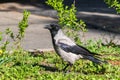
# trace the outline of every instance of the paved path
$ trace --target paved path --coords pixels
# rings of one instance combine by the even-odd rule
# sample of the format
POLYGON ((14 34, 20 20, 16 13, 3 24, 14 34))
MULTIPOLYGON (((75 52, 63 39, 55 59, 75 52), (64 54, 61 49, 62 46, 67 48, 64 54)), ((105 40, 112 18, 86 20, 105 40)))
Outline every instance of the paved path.
MULTIPOLYGON (((45 25, 50 23, 58 21, 56 19, 57 16, 55 15, 57 14, 56 11, 49 9, 45 9, 29 5, 23 5, 16 3, 6 3, 4 4, 0 4, 0 31, 4 31, 5 29, 9 27, 10 28, 16 33, 18 28, 17 27, 18 23, 22 18, 22 13, 24 9, 28 9, 32 13, 29 18, 29 27, 27 28, 24 40, 22 41, 22 45, 24 49, 49 49, 53 48, 52 46, 50 34, 48 31, 43 28, 45 25)), ((88 10, 89 11, 81 11, 77 13, 78 18, 82 19, 87 22, 88 28, 88 32, 84 34, 86 35, 83 37, 81 32, 80 37, 82 41, 87 41, 85 40, 91 39, 96 40, 101 39, 105 42, 107 40, 114 39, 114 41, 118 44, 120 44, 120 24, 119 19, 120 21, 120 16, 115 14, 108 13, 92 12, 88 10), (109 31, 111 32, 106 32, 109 31)))
MULTIPOLYGON (((46 24, 52 23, 50 22, 55 22, 56 20, 52 18, 48 17, 38 16, 34 15, 30 15, 29 20, 29 26, 26 30, 25 37, 22 43, 23 48, 26 49, 41 49, 52 48, 52 46, 50 34, 51 33, 47 32, 49 31, 43 28, 46 24)), ((0 31, 5 31, 6 28, 10 28, 14 33, 17 33, 18 32, 18 28, 17 27, 18 23, 22 18, 22 13, 16 12, 14 11, 6 12, 2 11, 4 12, 0 12, 0 19, 1 17, 0 24, 0 31)))

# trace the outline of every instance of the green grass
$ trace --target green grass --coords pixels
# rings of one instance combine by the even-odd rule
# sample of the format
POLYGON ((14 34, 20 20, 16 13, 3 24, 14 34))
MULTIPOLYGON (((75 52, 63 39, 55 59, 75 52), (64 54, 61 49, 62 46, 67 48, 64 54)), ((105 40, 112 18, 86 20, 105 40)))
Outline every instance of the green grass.
MULTIPOLYGON (((31 53, 26 52, 28 51, 20 50, 21 51, 17 50, 18 51, 13 51, 12 54, 4 53, 0 56, 0 80, 97 80, 120 80, 120 63, 119 65, 115 65, 105 64, 100 66, 100 65, 95 64, 90 61, 81 59, 77 61, 76 62, 72 68, 68 67, 66 71, 62 71, 63 68, 66 64, 66 62, 62 62, 62 61, 58 55, 54 52, 48 52, 35 54, 31 53), (66 72, 69 70, 71 70, 70 72, 66 72)), ((114 52, 113 54, 109 53, 105 53, 101 56, 100 57, 105 60, 115 60, 120 61, 120 53, 117 53, 118 56, 114 55, 114 52)), ((115 48, 117 49, 116 46, 115 48)), ((113 48, 112 46, 111 48, 113 48)))

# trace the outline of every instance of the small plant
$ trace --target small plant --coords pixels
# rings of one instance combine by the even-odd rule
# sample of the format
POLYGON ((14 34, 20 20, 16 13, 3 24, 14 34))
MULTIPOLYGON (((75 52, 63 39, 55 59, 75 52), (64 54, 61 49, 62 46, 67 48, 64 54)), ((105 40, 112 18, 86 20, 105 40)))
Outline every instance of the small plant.
POLYGON ((18 29, 19 27, 19 31, 17 35, 14 35, 12 31, 10 31, 11 38, 16 42, 14 43, 18 46, 16 47, 19 48, 21 44, 21 41, 24 37, 25 31, 28 26, 28 18, 30 14, 30 12, 29 12, 25 10, 24 9, 23 15, 23 19, 19 22, 18 29))
MULTIPOLYGON (((14 45, 12 46, 16 46, 18 48, 20 48, 21 44, 21 41, 24 37, 25 31, 28 26, 28 18, 30 14, 31 13, 25 10, 23 13, 23 19, 19 22, 18 29, 19 29, 18 32, 19 30, 18 34, 14 34, 13 31, 9 28, 7 28, 5 32, 4 32, 6 36, 5 39, 2 44, 4 45, 2 47, 1 45, 1 49, 4 51, 2 52, 6 51, 7 46, 10 42, 8 39, 9 36, 14 42, 14 45)), ((0 36, 0 41, 2 41, 3 35, 2 37, 2 32, 0 36)), ((15 48, 16 47, 14 47, 14 48, 15 48)))
POLYGON ((9 41, 8 41, 7 28, 5 32, 2 32, 0 33, 0 49, 2 51, 2 53, 5 52, 9 43, 9 41), (4 35, 5 35, 5 36, 4 35), (4 36, 4 37, 3 36, 4 36))
POLYGON ((103 1, 111 7, 116 9, 117 13, 120 13, 120 4, 119 0, 105 0, 103 1))
POLYGON ((28 18, 30 14, 31 13, 25 10, 23 14, 23 19, 20 21, 18 26, 19 30, 19 35, 18 33, 17 38, 21 40, 24 36, 26 28, 28 27, 28 18))

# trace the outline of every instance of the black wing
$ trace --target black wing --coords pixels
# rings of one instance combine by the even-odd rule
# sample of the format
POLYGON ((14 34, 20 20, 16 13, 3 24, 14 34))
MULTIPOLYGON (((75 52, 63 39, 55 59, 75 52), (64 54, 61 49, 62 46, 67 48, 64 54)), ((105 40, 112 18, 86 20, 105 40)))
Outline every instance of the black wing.
POLYGON ((81 46, 75 45, 73 46, 60 42, 58 44, 60 48, 67 52, 71 52, 76 54, 80 54, 84 55, 93 56, 92 52, 91 52, 87 49, 81 46))

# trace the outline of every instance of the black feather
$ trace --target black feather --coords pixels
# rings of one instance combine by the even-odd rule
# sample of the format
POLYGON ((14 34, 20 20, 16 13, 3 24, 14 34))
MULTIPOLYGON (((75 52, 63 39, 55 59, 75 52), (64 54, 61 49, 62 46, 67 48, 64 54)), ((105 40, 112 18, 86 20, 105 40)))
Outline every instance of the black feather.
POLYGON ((78 55, 80 54, 83 55, 87 55, 85 56, 89 55, 87 56, 93 56, 92 52, 91 52, 87 49, 83 47, 81 47, 77 45, 71 46, 67 44, 60 42, 58 44, 60 48, 67 52, 71 52, 78 55))

